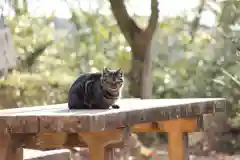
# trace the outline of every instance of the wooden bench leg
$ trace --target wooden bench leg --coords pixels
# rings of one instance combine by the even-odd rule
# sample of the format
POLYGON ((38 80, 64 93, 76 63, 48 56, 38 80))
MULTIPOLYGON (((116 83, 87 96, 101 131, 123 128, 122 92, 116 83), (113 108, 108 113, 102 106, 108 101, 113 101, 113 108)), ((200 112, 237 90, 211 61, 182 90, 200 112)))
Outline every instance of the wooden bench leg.
MULTIPOLYGON (((90 154, 90 159, 93 160, 105 160, 105 148, 108 144, 117 143, 121 142, 123 138, 123 131, 121 130, 115 130, 111 131, 99 132, 91 133, 79 133, 79 134, 86 143, 88 146, 90 154)), ((111 159, 109 156, 107 159, 111 159)))
POLYGON ((126 142, 122 141, 118 143, 111 144, 105 147, 105 160, 115 160, 117 155, 117 158, 119 155, 122 159, 122 156, 124 156, 126 155, 123 155, 123 151, 125 148, 123 147, 125 147, 124 143, 126 142), (117 153, 116 155, 115 149, 120 149, 120 153, 117 153))
POLYGON ((167 121, 164 124, 164 130, 168 132, 168 154, 169 160, 187 160, 188 158, 186 154, 187 154, 185 141, 184 138, 185 134, 186 136, 186 132, 191 132, 197 129, 197 120, 194 118, 190 119, 190 118, 188 119, 179 119, 167 121))
POLYGON ((168 132, 168 150, 169 160, 184 160, 184 145, 183 136, 183 132, 168 132))
POLYGON ((200 127, 202 122, 202 118, 200 117, 196 117, 192 118, 180 118, 173 120, 162 121, 151 123, 147 123, 141 124, 134 126, 133 131, 136 132, 167 132, 168 134, 168 150, 169 160, 187 160, 189 159, 187 149, 187 138, 186 136, 188 132, 193 132, 199 130, 200 127))
POLYGON ((0 160, 23 160, 23 148, 18 148, 17 145, 15 145, 13 141, 10 140, 12 139, 10 135, 2 134, 0 136, 0 160))
POLYGON ((188 133, 184 133, 184 138, 183 136, 184 144, 184 160, 189 160, 189 153, 188 146, 189 148, 188 144, 189 142, 188 137, 188 133))

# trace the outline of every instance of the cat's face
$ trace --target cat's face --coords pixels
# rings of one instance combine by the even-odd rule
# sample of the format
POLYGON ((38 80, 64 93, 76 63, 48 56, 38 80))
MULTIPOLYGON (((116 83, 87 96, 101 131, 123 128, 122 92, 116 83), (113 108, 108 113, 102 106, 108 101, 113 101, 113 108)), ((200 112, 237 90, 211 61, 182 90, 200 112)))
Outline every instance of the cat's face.
POLYGON ((124 77, 123 72, 120 68, 118 69, 113 70, 113 69, 104 68, 102 72, 102 78, 101 76, 102 86, 104 90, 107 90, 111 92, 115 92, 119 91, 122 86, 124 81, 124 77))

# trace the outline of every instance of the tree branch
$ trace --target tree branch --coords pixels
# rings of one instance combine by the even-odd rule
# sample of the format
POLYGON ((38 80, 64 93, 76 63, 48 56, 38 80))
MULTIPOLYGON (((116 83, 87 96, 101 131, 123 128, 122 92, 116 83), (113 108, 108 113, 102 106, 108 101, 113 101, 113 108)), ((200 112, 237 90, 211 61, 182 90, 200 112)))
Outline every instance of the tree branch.
POLYGON ((116 20, 120 29, 130 46, 132 46, 133 42, 134 34, 142 32, 142 30, 138 27, 134 21, 129 15, 127 11, 126 6, 124 4, 124 0, 109 0, 111 7, 111 9, 116 20))
POLYGON ((200 23, 201 15, 204 9, 205 3, 206 5, 206 0, 199 0, 201 1, 199 5, 197 10, 198 10, 194 19, 192 23, 191 31, 190 32, 191 38, 190 42, 191 44, 194 40, 196 32, 198 29, 200 23))
POLYGON ((151 0, 151 15, 149 19, 148 27, 146 28, 144 32, 148 34, 151 38, 156 29, 158 22, 159 15, 158 4, 158 0, 151 0))
POLYGON ((21 64, 24 64, 21 66, 24 66, 28 68, 31 68, 34 63, 39 56, 44 52, 46 48, 53 44, 53 41, 52 40, 48 42, 47 43, 42 45, 35 49, 35 51, 31 53, 30 54, 26 59, 21 61, 21 64))
POLYGON ((206 10, 209 10, 216 15, 216 16, 220 14, 220 12, 216 9, 213 7, 212 6, 212 5, 207 3, 205 7, 206 10))

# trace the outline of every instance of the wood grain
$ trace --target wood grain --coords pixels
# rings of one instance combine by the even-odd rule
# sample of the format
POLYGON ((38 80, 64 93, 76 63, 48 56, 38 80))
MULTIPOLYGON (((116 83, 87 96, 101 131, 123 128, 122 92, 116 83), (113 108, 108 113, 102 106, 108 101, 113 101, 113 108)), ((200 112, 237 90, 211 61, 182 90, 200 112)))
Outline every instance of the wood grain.
POLYGON ((12 138, 10 134, 6 133, 2 133, 1 135, 0 133, 0 160, 23 160, 23 148, 19 147, 16 143, 12 138))
POLYGON ((175 118, 196 117, 204 114, 220 112, 226 112, 225 99, 219 98, 206 98, 202 99, 152 99, 147 100, 133 99, 126 99, 120 100, 117 104, 121 107, 120 109, 98 110, 69 110, 67 104, 54 105, 34 107, 4 110, 0 111, 0 133, 7 131, 10 133, 28 133, 51 132, 64 132, 68 133, 89 132, 95 132, 118 128, 127 125, 125 124, 131 125, 150 122, 168 120, 177 119, 175 118))

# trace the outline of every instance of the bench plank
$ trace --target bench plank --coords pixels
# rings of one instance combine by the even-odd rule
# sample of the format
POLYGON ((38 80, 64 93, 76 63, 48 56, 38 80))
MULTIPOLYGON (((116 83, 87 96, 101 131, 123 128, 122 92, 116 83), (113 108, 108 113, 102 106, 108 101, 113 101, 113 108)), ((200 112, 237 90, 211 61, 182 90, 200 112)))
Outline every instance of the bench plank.
POLYGON ((119 101, 118 103, 122 109, 100 110, 69 110, 66 104, 32 107, 4 110, 0 111, 0 133, 8 129, 9 132, 14 133, 28 133, 51 132, 66 132, 71 133, 84 132, 103 131, 109 129, 115 129, 123 126, 127 124, 132 125, 142 123, 188 117, 194 117, 205 114, 219 112, 226 112, 225 99, 221 98, 200 98, 196 99, 150 99, 146 100, 134 99, 124 99, 119 101))

